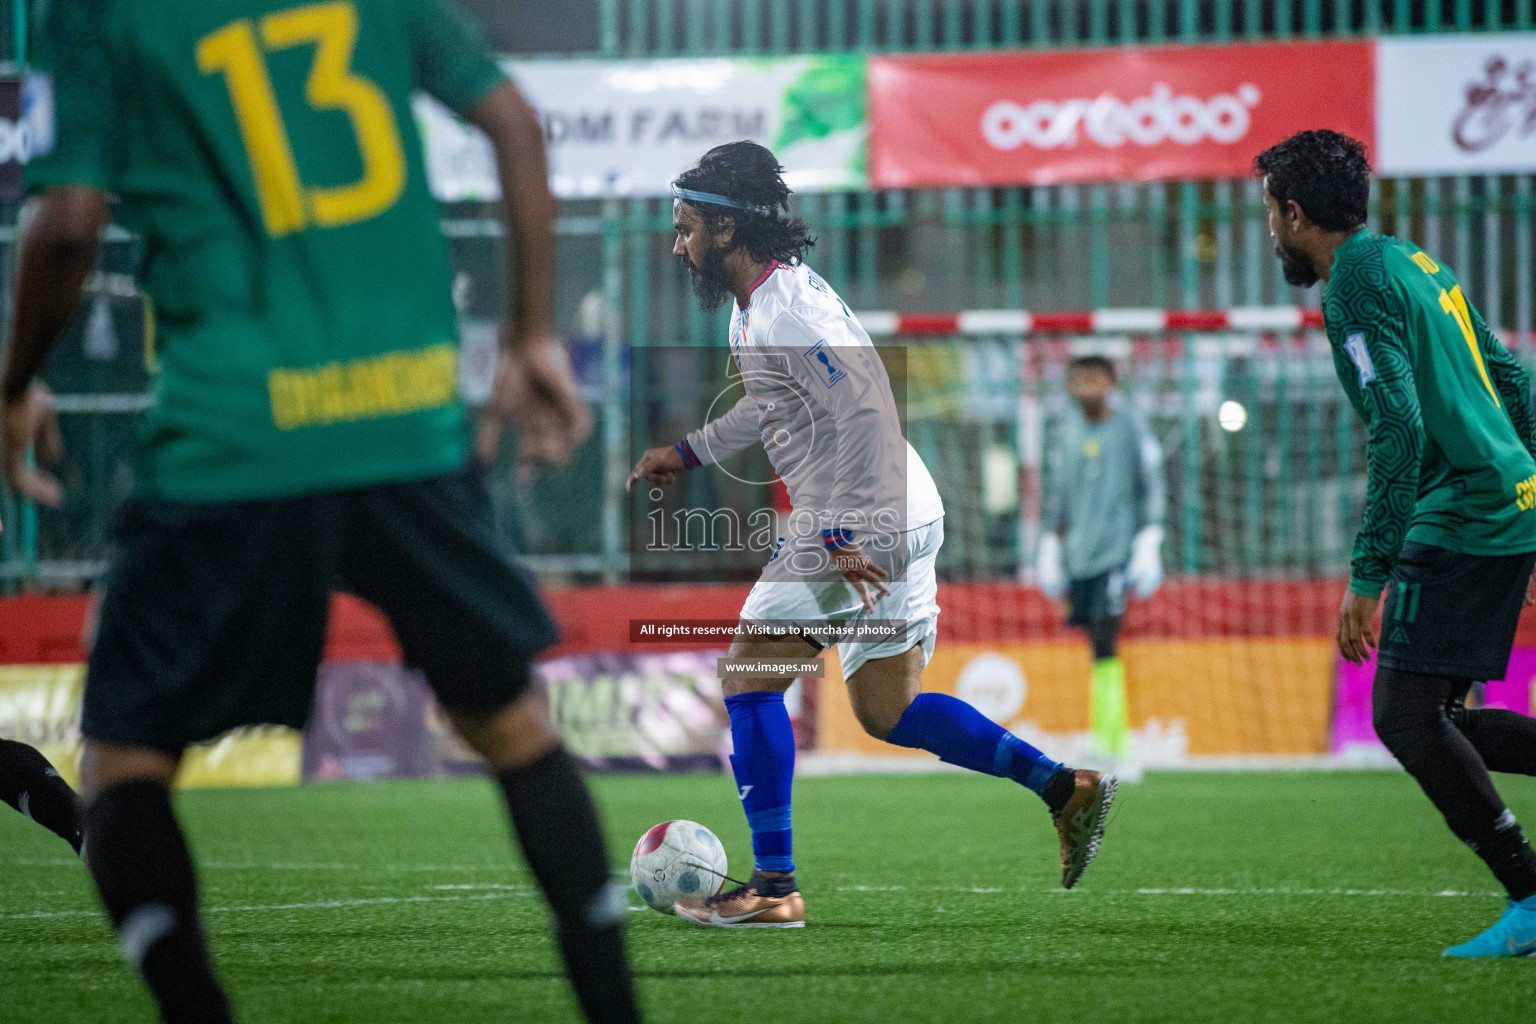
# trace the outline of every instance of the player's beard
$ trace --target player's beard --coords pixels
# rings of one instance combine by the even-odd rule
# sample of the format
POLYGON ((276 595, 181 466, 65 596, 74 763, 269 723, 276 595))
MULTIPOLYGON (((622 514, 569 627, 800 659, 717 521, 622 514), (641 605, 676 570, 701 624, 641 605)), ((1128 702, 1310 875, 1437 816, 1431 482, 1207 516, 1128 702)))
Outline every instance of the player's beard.
POLYGON ((705 312, 712 312, 720 308, 732 294, 731 283, 724 265, 725 250, 721 247, 713 247, 705 251, 701 264, 694 264, 687 255, 681 257, 683 265, 689 272, 693 289, 705 312))
POLYGON ((1307 255, 1277 240, 1276 252, 1282 262, 1283 274, 1286 281, 1294 287, 1306 288, 1316 284, 1319 279, 1311 260, 1307 255))

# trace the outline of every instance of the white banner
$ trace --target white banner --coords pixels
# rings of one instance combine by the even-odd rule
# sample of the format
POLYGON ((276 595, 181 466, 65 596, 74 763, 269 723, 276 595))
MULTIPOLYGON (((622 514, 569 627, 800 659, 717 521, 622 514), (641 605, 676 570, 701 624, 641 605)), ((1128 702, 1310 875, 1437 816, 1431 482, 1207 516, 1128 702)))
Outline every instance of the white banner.
POLYGON ((1430 175, 1476 173, 1518 173, 1536 170, 1536 33, 1495 34, 1381 39, 1377 45, 1377 170, 1384 175, 1430 175))
MULTIPOLYGON (((797 191, 857 188, 865 185, 864 59, 855 55, 769 58, 637 60, 561 60, 505 62, 505 66, 538 113, 545 130, 553 191, 562 198, 666 195, 672 180, 714 145, 748 138, 771 148, 786 169, 786 182, 797 191)), ((487 140, 424 96, 416 105, 433 191, 443 201, 495 198, 500 192, 487 140)))

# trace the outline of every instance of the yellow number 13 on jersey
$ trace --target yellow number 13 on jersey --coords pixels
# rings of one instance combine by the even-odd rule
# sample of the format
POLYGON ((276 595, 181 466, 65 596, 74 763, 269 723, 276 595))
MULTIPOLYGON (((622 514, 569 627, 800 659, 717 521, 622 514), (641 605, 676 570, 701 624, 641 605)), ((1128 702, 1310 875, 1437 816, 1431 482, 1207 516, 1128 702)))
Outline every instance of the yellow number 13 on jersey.
POLYGON ((223 74, 252 173, 263 221, 270 236, 282 236, 314 226, 336 226, 368 219, 393 205, 403 190, 406 175, 404 154, 396 121, 387 99, 377 85, 349 70, 358 32, 358 14, 351 0, 341 0, 269 13, 254 23, 249 19, 237 20, 202 38, 196 46, 196 61, 202 74, 223 74), (311 43, 317 47, 305 89, 306 100, 315 110, 340 110, 350 119, 362 159, 363 177, 350 185, 322 188, 302 184, 261 49, 279 50, 311 43))

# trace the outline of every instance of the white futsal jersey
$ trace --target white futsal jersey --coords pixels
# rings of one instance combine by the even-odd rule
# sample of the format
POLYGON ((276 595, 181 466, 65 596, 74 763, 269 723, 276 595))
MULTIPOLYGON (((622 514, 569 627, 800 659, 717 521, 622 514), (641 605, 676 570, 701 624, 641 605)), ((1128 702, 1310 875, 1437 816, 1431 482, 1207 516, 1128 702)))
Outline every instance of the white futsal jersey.
POLYGON ((903 436, 887 372, 866 332, 836 293, 810 267, 773 262, 751 289, 746 307, 733 303, 729 344, 745 393, 728 412, 688 435, 681 446, 690 464, 711 464, 760 441, 788 491, 797 518, 812 515, 825 540, 868 531, 885 534, 913 531, 943 518, 943 504, 925 464, 903 436))

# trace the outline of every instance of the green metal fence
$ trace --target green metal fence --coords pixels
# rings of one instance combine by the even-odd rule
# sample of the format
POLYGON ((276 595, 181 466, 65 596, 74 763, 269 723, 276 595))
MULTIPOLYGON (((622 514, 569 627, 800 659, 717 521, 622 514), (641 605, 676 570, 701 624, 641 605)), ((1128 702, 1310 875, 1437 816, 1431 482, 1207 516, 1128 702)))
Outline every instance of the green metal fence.
POLYGON ((766 53, 852 50, 881 51, 1120 45, 1154 42, 1216 42, 1413 32, 1522 30, 1533 27, 1532 6, 1525 0, 626 0, 601 0, 599 38, 602 52, 615 55, 766 53))
MULTIPOLYGON (((1255 183, 1235 181, 831 193, 798 197, 795 209, 819 236, 811 261, 855 309, 930 311, 1022 306, 1034 310, 1153 306, 1191 308, 1308 302, 1285 284, 1270 251, 1255 183)), ((1247 351, 1239 340, 1150 339, 1131 363, 1128 386, 1148 405, 1168 453, 1171 571, 1250 575, 1337 572, 1344 562, 1363 487, 1359 430, 1343 407, 1324 357, 1247 351), (1241 401, 1251 418, 1241 432, 1218 427, 1212 400, 1241 401)), ((1530 1, 1193 0, 1020 3, 950 0, 601 0, 600 40, 604 56, 640 56, 844 50, 930 50, 1300 38, 1368 33, 1529 29, 1530 1)), ((542 570, 566 576, 622 577, 646 510, 621 494, 627 463, 665 424, 641 415, 657 395, 628 393, 622 368, 631 348, 713 347, 704 364, 724 369, 725 318, 700 312, 671 253, 669 203, 642 198, 562 203, 557 304, 562 325, 576 339, 587 392, 598 410, 597 430, 575 466, 514 476, 510 456, 492 477, 508 533, 542 570)), ((0 490, 0 587, 31 580, 73 585, 101 571, 112 511, 131 483, 126 458, 145 380, 138 352, 141 306, 125 283, 131 240, 119 234, 106 246, 95 289, 50 376, 65 398, 70 505, 62 512, 24 510, 0 490)), ((1058 403, 1060 351, 1017 337, 930 339, 910 349, 909 433, 934 469, 949 509, 945 571, 981 578, 1012 572, 1022 547, 1019 510, 1031 497, 1011 489, 1000 467, 1019 450, 1020 398, 1058 403)), ((1523 340, 1532 332, 1533 175, 1382 180, 1373 195, 1372 226, 1412 238, 1456 268, 1491 324, 1523 340)), ((464 203, 444 210, 468 323, 492 321, 499 311, 500 231, 489 207, 464 203)), ((766 488, 731 488, 696 473, 678 501, 747 507, 767 501, 766 488)), ((751 572, 752 558, 698 564, 697 573, 751 572)), ((714 381, 673 379, 657 387, 691 392, 714 381)))

